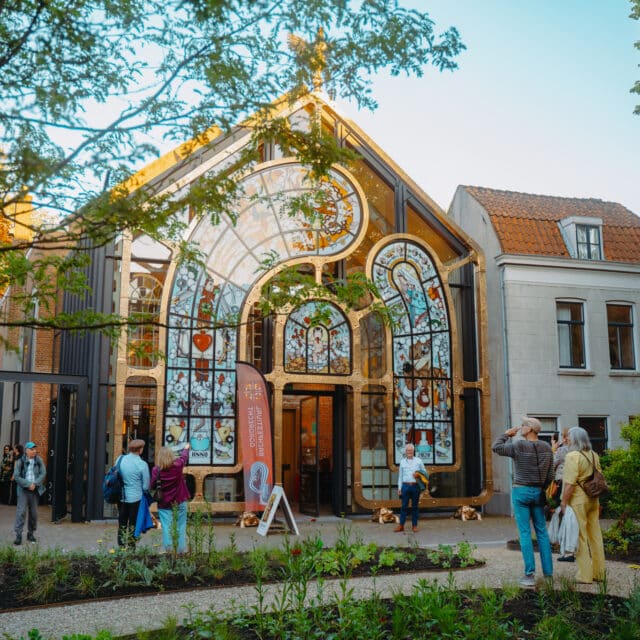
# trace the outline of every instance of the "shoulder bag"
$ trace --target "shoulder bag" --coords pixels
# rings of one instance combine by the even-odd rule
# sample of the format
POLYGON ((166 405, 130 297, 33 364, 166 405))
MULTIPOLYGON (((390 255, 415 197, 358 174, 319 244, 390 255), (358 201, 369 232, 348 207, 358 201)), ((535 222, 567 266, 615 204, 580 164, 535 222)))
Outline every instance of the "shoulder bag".
MULTIPOLYGON (((587 495, 589 497, 596 498, 608 491, 608 486, 602 472, 597 469, 595 463, 595 458, 592 452, 592 458, 591 462, 593 471, 589 477, 583 481, 578 483, 587 495)), ((589 461, 589 460, 582 450, 580 453, 589 461)))

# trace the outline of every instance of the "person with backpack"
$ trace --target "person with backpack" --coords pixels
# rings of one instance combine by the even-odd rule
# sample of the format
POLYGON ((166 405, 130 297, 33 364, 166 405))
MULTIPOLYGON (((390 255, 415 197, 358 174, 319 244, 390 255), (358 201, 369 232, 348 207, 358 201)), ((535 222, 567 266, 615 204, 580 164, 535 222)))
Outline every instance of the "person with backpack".
POLYGON ((120 464, 120 475, 123 483, 121 500, 118 504, 118 545, 122 548, 135 548, 136 541, 134 535, 140 501, 144 492, 149 490, 150 481, 149 466, 141 457, 145 444, 144 440, 135 439, 128 442, 128 454, 121 456, 120 464))
POLYGON ((151 485, 156 494, 154 498, 158 500, 158 516, 161 524, 164 550, 168 552, 174 551, 174 543, 176 546, 175 550, 179 555, 187 551, 186 536, 188 502, 190 495, 186 483, 183 470, 188 461, 190 445, 187 443, 177 457, 172 448, 162 447, 158 450, 156 458, 157 465, 153 468, 151 476, 151 485))
POLYGON ((37 454, 37 445, 29 440, 24 447, 25 453, 16 460, 14 468, 14 477, 17 487, 17 505, 14 529, 16 535, 14 545, 22 545, 22 532, 28 515, 27 528, 27 540, 34 543, 36 542, 34 534, 37 528, 37 509, 40 497, 45 490, 44 483, 46 475, 46 470, 43 460, 37 454))
POLYGON ((580 427, 573 427, 568 432, 569 450, 566 456, 563 474, 563 491, 561 503, 561 509, 563 513, 569 505, 574 512, 578 522, 579 538, 575 561, 577 567, 576 582, 589 584, 595 581, 602 581, 605 576, 605 565, 603 541, 599 520, 599 497, 590 497, 583 488, 583 484, 596 470, 601 471, 599 455, 593 451, 587 431, 580 427))

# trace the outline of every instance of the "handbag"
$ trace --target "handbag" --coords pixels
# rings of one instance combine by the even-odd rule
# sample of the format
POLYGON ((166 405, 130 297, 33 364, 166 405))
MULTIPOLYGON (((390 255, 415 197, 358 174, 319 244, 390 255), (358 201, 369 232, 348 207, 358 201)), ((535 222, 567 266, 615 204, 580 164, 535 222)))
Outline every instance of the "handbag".
POLYGON ((558 503, 557 498, 558 484, 555 479, 545 488, 546 500, 547 504, 554 509, 558 503))
MULTIPOLYGON (((590 476, 583 481, 578 483, 587 495, 589 497, 596 498, 608 491, 608 486, 602 473, 595 467, 595 458, 592 453, 592 458, 591 462, 593 470, 590 476)), ((587 456, 581 451, 580 453, 588 460, 587 456)))
POLYGON ((151 490, 151 501, 159 503, 163 501, 163 493, 162 482, 160 476, 160 471, 158 468, 158 475, 154 484, 151 490))
POLYGON ((415 471, 414 475, 420 494, 427 489, 429 483, 428 476, 420 471, 415 471))

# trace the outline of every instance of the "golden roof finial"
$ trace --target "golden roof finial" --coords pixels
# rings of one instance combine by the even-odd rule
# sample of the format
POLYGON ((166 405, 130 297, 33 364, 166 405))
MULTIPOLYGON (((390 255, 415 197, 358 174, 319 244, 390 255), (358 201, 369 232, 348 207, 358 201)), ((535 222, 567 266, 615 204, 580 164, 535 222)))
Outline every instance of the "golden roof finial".
POLYGON ((293 34, 289 34, 287 39, 288 45, 291 51, 298 55, 298 59, 310 67, 313 72, 313 91, 319 91, 323 88, 324 78, 326 70, 326 53, 328 46, 323 28, 319 27, 317 31, 315 40, 309 43, 299 36, 293 34))

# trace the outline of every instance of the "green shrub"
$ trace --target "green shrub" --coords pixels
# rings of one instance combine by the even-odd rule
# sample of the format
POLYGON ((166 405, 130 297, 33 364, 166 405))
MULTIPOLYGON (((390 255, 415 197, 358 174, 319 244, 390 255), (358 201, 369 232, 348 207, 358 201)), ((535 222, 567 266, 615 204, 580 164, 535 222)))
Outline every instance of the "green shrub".
POLYGON ((604 500, 609 510, 618 517, 620 525, 624 525, 628 520, 640 517, 640 417, 636 417, 630 423, 623 426, 621 430, 621 438, 628 443, 628 448, 622 449, 608 450, 602 458, 602 468, 609 487, 609 492, 604 500))

